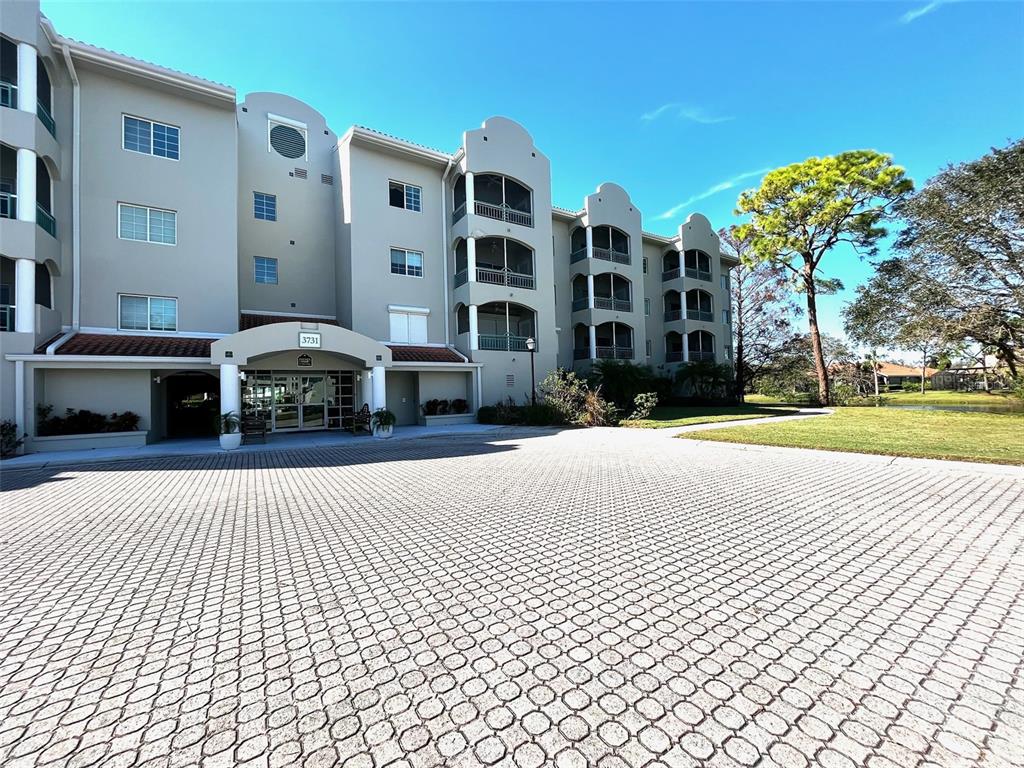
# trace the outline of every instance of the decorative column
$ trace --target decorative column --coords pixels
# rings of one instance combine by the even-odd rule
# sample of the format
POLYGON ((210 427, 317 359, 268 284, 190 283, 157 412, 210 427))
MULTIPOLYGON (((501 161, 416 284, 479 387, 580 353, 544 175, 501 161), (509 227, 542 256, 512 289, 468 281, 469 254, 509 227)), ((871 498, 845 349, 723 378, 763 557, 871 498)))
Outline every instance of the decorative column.
POLYGON ((381 408, 386 408, 386 370, 384 366, 373 366, 371 374, 372 389, 371 404, 371 411, 381 408))
POLYGON ((234 413, 241 417, 241 399, 239 369, 238 365, 232 364, 220 364, 220 414, 234 413))
POLYGON ((593 233, 591 225, 587 225, 585 230, 586 246, 586 254, 588 259, 593 259, 593 233))
MULTIPOLYGON (((588 299, 588 309, 595 309, 595 300, 594 277, 591 273, 586 276, 587 283, 588 299)), ((590 247, 588 237, 588 251, 590 247)))
POLYGON ((17 179, 16 183, 17 205, 17 220, 35 223, 36 219, 36 173, 37 167, 36 154, 32 149, 18 148, 16 155, 16 167, 17 179))
POLYGON ((589 351, 591 360, 597 360, 597 354, 596 327, 597 326, 591 325, 588 326, 589 338, 589 351))
POLYGON ((476 281, 477 270, 476 269, 476 238, 470 235, 467 239, 467 281, 476 281))
POLYGON ((15 262, 15 331, 19 333, 35 333, 35 261, 30 259, 18 258, 15 262))
POLYGON ((27 43, 22 42, 17 45, 18 73, 17 81, 18 93, 18 108, 23 111, 36 114, 37 110, 37 52, 35 47, 27 43))
POLYGON ((682 335, 682 344, 683 362, 689 362, 688 338, 688 334, 684 331, 682 335))
POLYGON ((478 318, 477 312, 478 308, 475 304, 468 305, 469 319, 469 332, 470 350, 475 351, 479 349, 478 318))
POLYGON ((474 173, 468 170, 465 174, 466 209, 468 214, 473 213, 475 209, 474 202, 475 198, 474 177, 474 173))

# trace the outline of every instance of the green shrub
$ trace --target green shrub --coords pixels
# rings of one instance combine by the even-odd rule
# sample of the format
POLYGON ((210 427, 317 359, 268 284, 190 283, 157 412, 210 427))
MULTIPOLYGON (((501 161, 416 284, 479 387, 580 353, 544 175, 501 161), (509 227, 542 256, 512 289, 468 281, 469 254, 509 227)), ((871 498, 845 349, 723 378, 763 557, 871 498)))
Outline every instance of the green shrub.
POLYGON ((18 429, 16 423, 12 421, 4 421, 0 423, 0 458, 6 458, 15 455, 23 440, 18 434, 18 429))
POLYGON ((604 399, 611 402, 622 412, 627 412, 633 408, 638 395, 652 392, 664 399, 671 395, 672 383, 668 377, 657 374, 650 366, 634 364, 628 361, 606 360, 598 360, 587 377, 587 382, 591 389, 599 388, 604 399))
POLYGON ((634 400, 634 407, 633 411, 628 418, 630 420, 640 420, 647 419, 650 415, 653 409, 657 404, 659 399, 657 394, 652 392, 638 394, 634 400))
POLYGON ((548 403, 541 402, 534 405, 530 405, 522 406, 519 412, 520 418, 520 423, 527 426, 546 426, 557 425, 563 423, 558 412, 548 403))
POLYGON ((41 436, 52 436, 101 433, 138 430, 140 418, 137 414, 127 411, 106 416, 86 410, 66 409, 64 416, 52 416, 53 406, 47 405, 38 405, 36 409, 37 417, 37 433, 41 436))
POLYGON ((497 424, 497 408, 494 406, 482 406, 477 409, 477 421, 481 424, 497 424))

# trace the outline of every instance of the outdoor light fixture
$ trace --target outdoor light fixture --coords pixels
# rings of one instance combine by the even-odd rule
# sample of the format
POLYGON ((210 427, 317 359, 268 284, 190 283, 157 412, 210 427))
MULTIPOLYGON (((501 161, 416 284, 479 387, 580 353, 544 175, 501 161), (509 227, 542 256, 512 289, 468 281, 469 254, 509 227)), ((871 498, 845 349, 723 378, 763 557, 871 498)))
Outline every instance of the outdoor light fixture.
POLYGON ((535 359, 536 341, 532 336, 526 340, 526 345, 527 349, 530 353, 531 373, 531 405, 536 406, 535 367, 535 359))

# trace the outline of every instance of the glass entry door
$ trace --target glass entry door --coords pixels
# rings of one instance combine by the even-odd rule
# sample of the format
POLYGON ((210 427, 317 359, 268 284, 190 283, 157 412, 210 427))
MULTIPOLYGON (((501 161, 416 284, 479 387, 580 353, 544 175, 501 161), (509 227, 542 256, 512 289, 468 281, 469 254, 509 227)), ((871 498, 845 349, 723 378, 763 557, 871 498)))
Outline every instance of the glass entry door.
POLYGON ((249 370, 243 388, 243 413, 265 419, 268 431, 287 431, 337 429, 343 428, 352 416, 355 398, 356 373, 351 371, 285 371, 249 370))

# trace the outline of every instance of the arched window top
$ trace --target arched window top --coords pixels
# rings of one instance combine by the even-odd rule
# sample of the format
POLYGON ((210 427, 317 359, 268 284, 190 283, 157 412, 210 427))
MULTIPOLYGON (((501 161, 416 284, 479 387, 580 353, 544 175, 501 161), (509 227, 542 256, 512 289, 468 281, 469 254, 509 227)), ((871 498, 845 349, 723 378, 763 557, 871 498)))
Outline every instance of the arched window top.
POLYGON ((711 281, 711 260, 709 255, 698 249, 689 249, 684 252, 685 271, 686 277, 707 281, 711 281))
POLYGON ((713 299, 711 294, 701 289, 691 289, 686 292, 686 303, 687 319, 705 322, 713 322, 714 318, 713 313, 713 299))
POLYGON ((629 236, 625 231, 610 225, 592 225, 592 232, 594 251, 601 250, 610 252, 612 261, 622 261, 615 256, 628 257, 630 253, 630 241, 629 236))
POLYGON ((701 330, 695 330, 687 334, 687 349, 690 362, 714 362, 715 358, 715 340, 714 335, 707 331, 701 330))
POLYGON ((595 327, 597 359, 633 359, 634 354, 633 343, 633 328, 627 324, 620 322, 606 322, 595 327))
POLYGON ((479 350, 528 352, 527 341, 533 337, 536 346, 536 313, 532 308, 513 302, 491 302, 479 306, 477 314, 479 350))
POLYGON ((473 212, 478 215, 525 226, 533 227, 532 189, 523 183, 511 177, 497 173, 474 173, 473 184, 473 212))

